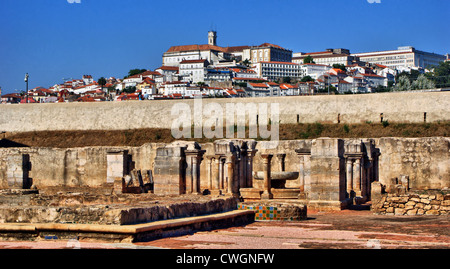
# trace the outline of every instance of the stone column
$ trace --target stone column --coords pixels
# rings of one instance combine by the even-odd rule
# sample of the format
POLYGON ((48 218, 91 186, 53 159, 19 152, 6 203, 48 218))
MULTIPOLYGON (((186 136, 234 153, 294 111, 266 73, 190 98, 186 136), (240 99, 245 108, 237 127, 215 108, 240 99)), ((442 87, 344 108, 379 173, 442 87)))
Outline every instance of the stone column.
POLYGON ((217 190, 221 189, 220 188, 220 157, 216 155, 214 163, 215 164, 215 168, 213 180, 214 180, 213 184, 213 188, 217 190))
POLYGON ((355 161, 353 169, 353 190, 355 191, 356 195, 357 196, 361 196, 361 160, 360 158, 356 158, 355 161))
POLYGON ((219 158, 219 189, 224 189, 225 183, 224 185, 225 177, 225 173, 224 169, 225 167, 223 158, 219 158))
POLYGON ((285 170, 285 160, 286 154, 284 153, 278 153, 277 156, 279 163, 279 168, 280 172, 284 172, 285 170))
POLYGON ((213 179, 212 171, 213 169, 212 165, 214 156, 207 156, 207 171, 208 189, 212 191, 213 185, 212 181, 213 179))
POLYGON ((273 198, 273 194, 271 192, 271 160, 273 156, 272 154, 262 154, 261 156, 263 159, 264 182, 264 190, 262 194, 261 195, 261 199, 271 199, 273 198))
POLYGON ((353 182, 353 160, 349 158, 347 158, 346 161, 346 172, 347 188, 347 192, 350 199, 352 197, 353 185, 352 180, 353 182))
POLYGON ((300 191, 302 192, 304 191, 305 183, 305 159, 304 155, 299 155, 300 163, 299 173, 300 175, 300 191))
POLYGON ((238 180, 235 182, 239 182, 238 190, 240 188, 244 188, 246 185, 246 179, 244 176, 244 158, 241 154, 240 156, 237 160, 236 163, 237 169, 238 167, 238 172, 237 177, 238 175, 238 180))
POLYGON ((300 163, 299 169, 300 187, 300 191, 303 192, 304 192, 305 188, 305 180, 306 176, 305 167, 306 156, 307 156, 311 155, 311 151, 306 149, 296 149, 295 151, 299 157, 299 165, 300 163))
POLYGON ((233 188, 234 184, 236 184, 235 179, 235 175, 234 171, 235 167, 235 159, 236 157, 232 154, 230 154, 226 156, 226 161, 228 172, 228 177, 227 192, 228 194, 232 194, 234 193, 233 188))
POLYGON ((253 159, 257 151, 258 150, 253 150, 249 149, 248 151, 247 149, 247 165, 246 174, 247 184, 246 184, 248 188, 252 188, 253 186, 253 174, 252 176, 253 170, 253 159))
POLYGON ((198 169, 198 158, 194 157, 192 160, 192 180, 193 178, 192 187, 192 193, 197 194, 201 193, 200 192, 199 190, 200 188, 200 175, 198 169))
POLYGON ((190 187, 188 183, 189 188, 188 192, 190 192, 194 194, 199 194, 201 193, 200 186, 200 165, 202 158, 202 157, 205 152, 204 150, 199 150, 195 149, 197 150, 185 150, 186 158, 188 160, 191 167, 190 176, 189 174, 187 178, 189 181, 190 185, 190 187))

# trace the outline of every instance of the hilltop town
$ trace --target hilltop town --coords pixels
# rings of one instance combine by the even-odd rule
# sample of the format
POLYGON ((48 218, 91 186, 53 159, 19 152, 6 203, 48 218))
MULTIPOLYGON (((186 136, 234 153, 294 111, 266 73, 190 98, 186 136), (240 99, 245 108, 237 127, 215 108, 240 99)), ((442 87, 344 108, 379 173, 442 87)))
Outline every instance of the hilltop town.
POLYGON ((84 75, 78 79, 65 79, 64 83, 47 87, 36 87, 27 91, 1 95, 1 103, 43 103, 145 100, 193 98, 199 96, 206 98, 285 96, 327 94, 351 94, 420 89, 441 88, 430 77, 435 66, 449 62, 449 55, 441 55, 417 50, 412 47, 400 47, 396 50, 352 54, 349 49, 328 49, 317 52, 295 52, 275 44, 268 43, 252 46, 244 46, 222 47, 217 45, 217 31, 208 31, 208 44, 172 46, 163 54, 162 65, 154 70, 132 69, 124 78, 102 77, 96 80, 90 75, 84 75))

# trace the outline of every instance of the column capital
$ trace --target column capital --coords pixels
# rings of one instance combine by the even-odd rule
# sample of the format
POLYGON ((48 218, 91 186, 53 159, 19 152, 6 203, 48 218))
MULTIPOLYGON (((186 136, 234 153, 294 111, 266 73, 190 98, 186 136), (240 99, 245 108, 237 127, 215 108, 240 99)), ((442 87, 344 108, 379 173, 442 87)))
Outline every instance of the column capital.
POLYGON ((236 158, 235 154, 229 154, 225 155, 226 159, 226 163, 234 162, 236 159, 236 158))
POLYGON ((264 159, 271 160, 273 158, 273 154, 261 154, 261 157, 264 159))
POLYGON ((254 157, 258 150, 254 149, 247 149, 247 157, 254 157))

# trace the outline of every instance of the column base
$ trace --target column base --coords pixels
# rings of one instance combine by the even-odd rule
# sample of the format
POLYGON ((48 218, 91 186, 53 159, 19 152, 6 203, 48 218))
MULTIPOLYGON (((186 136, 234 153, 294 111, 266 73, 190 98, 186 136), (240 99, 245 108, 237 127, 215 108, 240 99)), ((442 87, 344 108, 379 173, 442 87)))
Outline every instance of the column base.
POLYGON ((273 199, 273 194, 271 193, 265 193, 261 194, 261 199, 267 200, 269 199, 273 199))
POLYGON ((210 194, 214 196, 217 196, 222 195, 222 190, 210 190, 210 194))

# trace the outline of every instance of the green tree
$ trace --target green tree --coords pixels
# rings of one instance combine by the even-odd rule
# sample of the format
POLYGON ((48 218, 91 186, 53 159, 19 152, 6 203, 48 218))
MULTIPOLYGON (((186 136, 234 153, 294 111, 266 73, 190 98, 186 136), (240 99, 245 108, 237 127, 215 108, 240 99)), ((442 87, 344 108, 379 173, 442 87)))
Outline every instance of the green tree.
POLYGON ((434 82, 426 77, 424 74, 421 74, 412 84, 412 89, 416 90, 417 89, 432 89, 436 87, 434 82))
POLYGON ((250 59, 246 59, 241 63, 244 65, 248 67, 250 67, 251 63, 249 60, 250 59))
POLYGON ((312 57, 312 56, 309 55, 307 56, 303 59, 303 63, 305 64, 310 63, 315 63, 312 57))
POLYGON ((429 78, 434 82, 436 87, 439 88, 450 87, 450 62, 442 62, 437 66, 435 67, 429 78))
POLYGON ((125 78, 139 74, 144 72, 148 70, 145 69, 132 69, 128 72, 128 76, 125 77, 125 78))
POLYGON ((121 91, 123 92, 128 93, 134 93, 136 91, 136 87, 134 86, 129 86, 125 88, 121 91))
POLYGON ((98 79, 97 82, 101 87, 102 88, 102 92, 103 92, 103 88, 107 83, 106 79, 103 77, 102 77, 98 79))
POLYGON ((412 89, 412 87, 411 83, 409 79, 406 75, 401 75, 403 76, 400 76, 395 85, 393 89, 393 91, 407 91, 412 89))
POLYGON ((346 68, 344 64, 333 64, 332 67, 335 68, 343 70, 341 71, 346 71, 346 68))
POLYGON ((307 75, 309 76, 304 76, 301 80, 301 82, 305 82, 314 81, 314 80, 311 76, 307 75))

